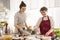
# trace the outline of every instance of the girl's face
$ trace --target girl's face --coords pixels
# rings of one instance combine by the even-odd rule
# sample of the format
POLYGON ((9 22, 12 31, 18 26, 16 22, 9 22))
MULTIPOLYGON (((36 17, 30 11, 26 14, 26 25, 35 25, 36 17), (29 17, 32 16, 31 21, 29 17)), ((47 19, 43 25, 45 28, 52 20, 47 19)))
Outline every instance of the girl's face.
POLYGON ((41 11, 42 16, 46 16, 47 15, 47 11, 43 10, 45 11, 41 11))

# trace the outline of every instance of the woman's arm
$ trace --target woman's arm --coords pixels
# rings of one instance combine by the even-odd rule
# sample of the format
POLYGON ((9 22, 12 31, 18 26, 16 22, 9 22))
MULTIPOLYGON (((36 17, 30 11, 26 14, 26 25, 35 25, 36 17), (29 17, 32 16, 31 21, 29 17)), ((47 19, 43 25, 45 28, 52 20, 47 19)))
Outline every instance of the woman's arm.
POLYGON ((18 20, 19 20, 17 12, 14 17, 14 27, 18 29, 16 30, 20 30, 18 31, 23 32, 22 28, 18 25, 18 20))
POLYGON ((24 35, 30 35, 32 33, 29 33, 29 32, 22 29, 21 26, 15 25, 15 26, 18 30, 18 31, 24 35))

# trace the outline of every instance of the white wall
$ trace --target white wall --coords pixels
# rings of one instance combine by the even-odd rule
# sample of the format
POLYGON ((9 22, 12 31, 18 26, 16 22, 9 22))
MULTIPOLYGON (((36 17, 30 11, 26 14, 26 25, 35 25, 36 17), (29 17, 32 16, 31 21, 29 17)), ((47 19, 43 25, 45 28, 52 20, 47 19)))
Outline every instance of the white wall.
POLYGON ((60 14, 60 0, 46 0, 45 3, 46 1, 46 5, 49 9, 49 15, 52 15, 53 18, 55 23, 54 22, 55 26, 53 27, 60 28, 60 20, 59 16, 60 18, 59 12, 60 14))
POLYGON ((55 8, 54 13, 55 17, 54 15, 55 21, 55 27, 56 27, 60 28, 60 8, 55 8))
POLYGON ((19 0, 10 0, 10 10, 8 14, 9 18, 8 25, 9 23, 8 27, 9 25, 10 29, 14 29, 14 17, 15 13, 19 10, 19 4, 20 4, 19 0))
POLYGON ((60 14, 60 8, 58 7, 54 7, 56 8, 49 8, 49 10, 48 15, 52 16, 54 21, 54 27, 56 28, 60 28, 60 20, 59 16, 60 18, 59 12, 60 14))

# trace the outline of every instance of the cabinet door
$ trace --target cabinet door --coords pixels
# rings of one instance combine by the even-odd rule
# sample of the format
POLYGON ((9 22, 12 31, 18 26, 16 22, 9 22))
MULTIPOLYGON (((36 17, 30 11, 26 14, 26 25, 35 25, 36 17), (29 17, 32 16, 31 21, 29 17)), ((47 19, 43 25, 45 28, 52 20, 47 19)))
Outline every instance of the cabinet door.
POLYGON ((3 6, 7 8, 8 9, 10 9, 10 0, 0 0, 0 6, 3 6))

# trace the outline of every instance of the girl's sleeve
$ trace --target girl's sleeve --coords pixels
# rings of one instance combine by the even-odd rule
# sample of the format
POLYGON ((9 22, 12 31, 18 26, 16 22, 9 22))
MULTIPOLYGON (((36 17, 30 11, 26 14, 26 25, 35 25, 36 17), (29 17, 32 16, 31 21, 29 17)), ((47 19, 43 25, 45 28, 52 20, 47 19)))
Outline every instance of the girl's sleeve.
POLYGON ((34 31, 39 34, 40 34, 40 28, 39 28, 42 18, 39 18, 39 19, 34 27, 34 31))
POLYGON ((50 17, 51 28, 54 28, 54 21, 52 17, 50 17))

